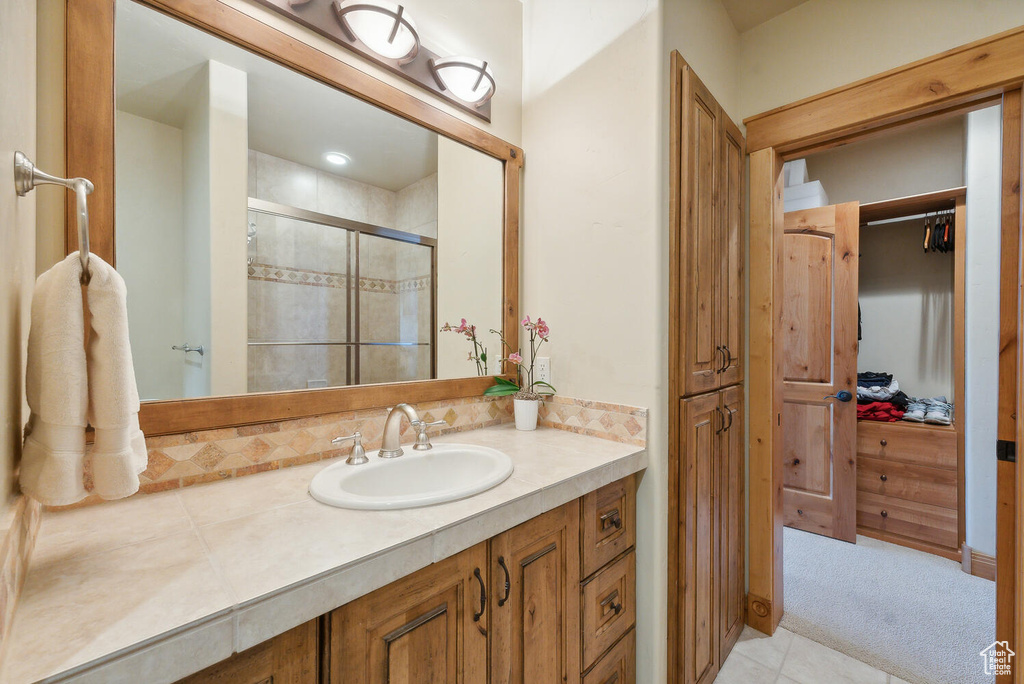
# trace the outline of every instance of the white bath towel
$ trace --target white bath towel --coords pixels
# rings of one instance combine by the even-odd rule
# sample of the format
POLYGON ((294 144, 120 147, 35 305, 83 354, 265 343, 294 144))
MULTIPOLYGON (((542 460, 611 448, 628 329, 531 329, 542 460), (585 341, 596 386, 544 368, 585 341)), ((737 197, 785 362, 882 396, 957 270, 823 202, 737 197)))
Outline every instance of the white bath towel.
POLYGON ((28 403, 31 410, 20 468, 20 484, 25 493, 46 505, 64 505, 79 501, 87 495, 83 481, 88 396, 82 292, 80 284, 81 266, 76 252, 41 275, 36 282, 31 308, 31 321, 28 345, 26 389, 28 403))
POLYGON ((86 291, 91 320, 87 352, 88 390, 89 399, 88 418, 95 431, 95 441, 91 454, 93 491, 104 499, 124 498, 133 494, 139 489, 139 474, 147 468, 147 451, 138 420, 139 398, 129 340, 125 283, 115 269, 93 254, 89 263, 91 278, 86 291))

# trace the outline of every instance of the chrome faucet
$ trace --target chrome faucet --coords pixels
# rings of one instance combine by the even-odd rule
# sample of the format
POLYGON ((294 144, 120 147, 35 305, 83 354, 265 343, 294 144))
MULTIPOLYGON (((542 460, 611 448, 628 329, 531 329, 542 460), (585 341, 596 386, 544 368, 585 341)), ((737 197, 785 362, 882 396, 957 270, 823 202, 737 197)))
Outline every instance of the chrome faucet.
POLYGON ((414 428, 421 422, 417 412, 412 406, 403 403, 394 407, 390 412, 385 422, 381 447, 378 456, 382 458, 393 458, 402 456, 404 452, 401 446, 401 421, 404 414, 408 419, 414 428))

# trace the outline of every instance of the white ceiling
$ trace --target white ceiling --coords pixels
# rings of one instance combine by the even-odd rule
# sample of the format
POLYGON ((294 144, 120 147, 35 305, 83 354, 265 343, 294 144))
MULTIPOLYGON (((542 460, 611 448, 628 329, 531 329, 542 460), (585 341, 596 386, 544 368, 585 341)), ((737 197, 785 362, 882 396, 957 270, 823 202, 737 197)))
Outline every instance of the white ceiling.
POLYGON ((807 1, 808 0, 721 0, 733 24, 739 33, 743 33, 807 1))
POLYGON ((248 76, 248 123, 250 148, 395 192, 437 171, 437 134, 171 18, 129 0, 118 0, 116 27, 116 100, 118 109, 177 127, 182 127, 194 80, 207 60, 214 60, 245 71, 248 76), (343 152, 352 160, 342 168, 323 161, 327 151, 343 152))

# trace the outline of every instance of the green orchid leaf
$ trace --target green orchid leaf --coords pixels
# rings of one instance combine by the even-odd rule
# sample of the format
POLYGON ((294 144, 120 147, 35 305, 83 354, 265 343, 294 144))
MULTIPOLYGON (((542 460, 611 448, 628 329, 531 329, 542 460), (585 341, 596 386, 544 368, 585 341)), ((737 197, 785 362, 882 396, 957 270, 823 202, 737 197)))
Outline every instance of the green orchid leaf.
POLYGON ((557 391, 553 386, 546 382, 542 381, 535 381, 532 386, 531 389, 541 386, 548 388, 548 391, 542 390, 537 393, 546 394, 555 394, 557 391))
POLYGON ((519 388, 515 386, 501 385, 495 385, 486 389, 483 394, 485 396, 507 396, 512 395, 519 391, 519 388))

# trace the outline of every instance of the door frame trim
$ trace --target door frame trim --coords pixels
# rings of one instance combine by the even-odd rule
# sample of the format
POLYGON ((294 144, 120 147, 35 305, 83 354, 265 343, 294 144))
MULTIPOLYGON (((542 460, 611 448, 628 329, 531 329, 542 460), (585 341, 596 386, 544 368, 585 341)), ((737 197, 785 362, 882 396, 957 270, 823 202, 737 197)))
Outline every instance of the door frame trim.
MULTIPOLYGON (((782 223, 782 163, 812 151, 862 139, 899 126, 909 126, 953 113, 959 114, 988 105, 1024 84, 1024 27, 1019 27, 746 119, 747 145, 750 156, 750 270, 749 329, 758 342, 750 345, 747 373, 750 400, 748 405, 749 547, 748 625, 771 635, 781 621, 783 604, 782 481, 780 414, 781 323, 782 223)), ((1024 608, 1018 600, 1015 618, 1016 650, 1020 649, 1024 608)), ((1024 469, 1016 468, 1015 501, 1024 501, 1024 469)), ((1024 564, 1024 544, 1018 544, 1017 591, 1024 593, 1024 579, 1019 571, 1024 564)), ((1024 535, 1024 511, 1017 505, 1016 538, 1024 535)), ((1016 440, 1024 444, 1024 420, 1016 424, 1016 440)), ((1011 282, 1001 282, 1001 291, 1018 286, 1016 272, 1011 282)), ((1024 683, 1024 666, 1015 673, 1016 684, 1024 683)), ((1017 406, 1024 405, 1024 387, 1018 393, 1017 406)), ((1024 324, 1018 302, 1017 320, 1024 324)))

